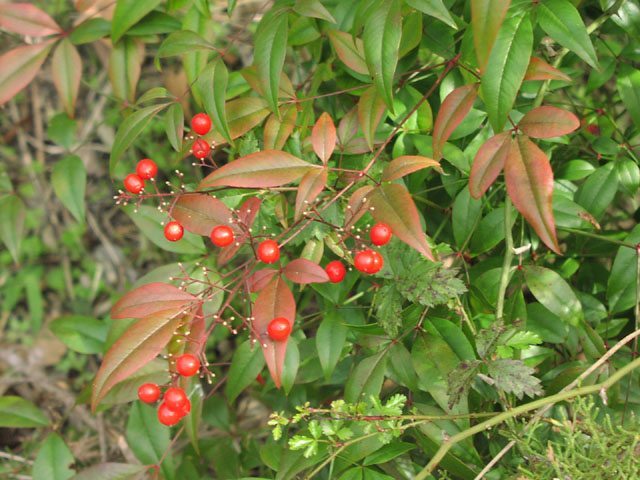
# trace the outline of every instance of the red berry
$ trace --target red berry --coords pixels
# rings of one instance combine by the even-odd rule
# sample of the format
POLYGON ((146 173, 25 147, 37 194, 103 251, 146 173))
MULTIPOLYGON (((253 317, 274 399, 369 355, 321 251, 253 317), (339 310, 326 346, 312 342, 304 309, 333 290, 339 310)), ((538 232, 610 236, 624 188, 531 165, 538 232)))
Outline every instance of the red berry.
POLYGON ((140 400, 146 403, 153 403, 157 401, 160 395, 160 391, 159 387, 155 384, 150 383, 146 383, 139 387, 138 396, 140 400))
POLYGON ((373 244, 380 246, 388 243, 391 238, 392 234, 391 230, 387 224, 383 223, 378 223, 371 228, 370 233, 370 237, 373 244))
POLYGON ((234 239, 234 235, 232 230, 230 227, 223 225, 219 225, 214 228, 211 233, 211 240, 213 244, 219 247, 224 247, 230 245, 234 239))
POLYGON ((166 404, 169 409, 179 412, 184 408, 188 399, 186 394, 182 388, 172 387, 167 390, 164 395, 164 404, 166 404))
POLYGON ((124 181, 124 186, 128 192, 136 194, 141 192, 145 185, 143 179, 139 175, 135 174, 128 174, 124 181))
POLYGON ((179 222, 175 221, 171 221, 166 224, 164 230, 164 234, 166 239, 173 242, 180 240, 183 236, 184 230, 182 226, 179 222))
POLYGON ((200 113, 195 115, 192 119, 192 128, 197 134, 201 135, 205 135, 210 131, 212 123, 210 117, 205 113, 200 113))
POLYGON ((269 239, 264 241, 259 245, 257 253, 258 253, 258 258, 263 262, 269 264, 274 263, 279 260, 280 254, 279 247, 276 241, 269 239))
POLYGON ((158 410, 158 418, 161 423, 166 426, 171 426, 177 424, 181 417, 180 413, 169 408, 169 407, 166 403, 162 403, 158 410))
POLYGON ((276 340, 284 340, 288 338, 291 332, 291 324, 286 318, 282 317, 277 317, 270 322, 268 326, 268 334, 271 339, 276 340))
POLYGON ((177 372, 181 375, 187 377, 195 375, 199 370, 200 366, 200 362, 197 357, 191 354, 184 354, 177 358, 176 364, 177 372))
POLYGON ((192 150, 195 157, 201 159, 207 156, 210 150, 210 146, 206 141, 202 139, 197 139, 192 146, 192 150))
POLYGON ((157 165, 153 160, 149 159, 143 159, 138 162, 136 169, 137 174, 143 179, 147 180, 155 177, 157 172, 157 165))
POLYGON ((191 403, 187 398, 187 400, 184 406, 179 413, 181 417, 183 417, 189 414, 191 410, 191 403))
POLYGON ((326 266, 325 270, 329 278, 332 283, 339 283, 344 279, 346 272, 345 266, 341 262, 336 260, 331 262, 326 266))
POLYGON ((364 273, 372 274, 377 272, 383 267, 384 263, 383 257, 376 251, 372 250, 367 250, 359 252, 355 257, 354 262, 355 268, 364 273))

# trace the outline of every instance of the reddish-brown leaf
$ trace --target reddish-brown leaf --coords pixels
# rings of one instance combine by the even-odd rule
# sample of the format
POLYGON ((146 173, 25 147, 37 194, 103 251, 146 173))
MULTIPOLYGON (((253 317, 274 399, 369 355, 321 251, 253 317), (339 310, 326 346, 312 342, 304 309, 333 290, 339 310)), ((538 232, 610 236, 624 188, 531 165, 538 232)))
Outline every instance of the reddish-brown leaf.
POLYGON ((396 183, 389 183, 376 188, 371 195, 370 204, 374 209, 370 212, 375 221, 387 224, 395 236, 431 260, 435 260, 428 244, 426 236, 421 226, 419 213, 411 196, 403 185, 396 183))
POLYGON ((348 144, 355 136, 357 134, 358 128, 357 107, 352 107, 339 122, 337 134, 338 134, 339 144, 341 148, 348 144))
POLYGON ((253 311, 253 327, 258 336, 257 340, 260 344, 270 373, 277 387, 281 387, 281 375, 285 357, 288 340, 275 341, 270 338, 267 332, 268 325, 275 317, 284 317, 293 325, 295 321, 296 311, 296 306, 294 297, 283 278, 279 275, 273 278, 269 283, 258 295, 255 301, 253 311))
POLYGON ((194 195, 182 195, 172 210, 172 217, 179 222, 188 231, 198 235, 209 236, 214 228, 219 225, 226 225, 231 227, 236 235, 240 233, 236 226, 230 222, 232 216, 230 211, 223 202, 208 195, 198 194, 194 195))
POLYGON ((346 228, 350 225, 355 223, 360 218, 368 211, 370 195, 374 187, 370 185, 366 185, 357 189, 351 196, 347 205, 345 215, 344 228, 346 228))
POLYGON ((94 412, 103 397, 114 385, 123 380, 159 355, 167 344, 185 316, 181 312, 171 308, 171 310, 158 311, 139 320, 126 330, 114 343, 105 356, 93 384, 91 407, 94 412))
POLYGON ((301 177, 310 170, 321 167, 313 165, 286 152, 278 150, 268 150, 250 154, 240 158, 216 170, 205 178, 197 188, 202 189, 217 186, 228 186, 246 188, 262 188, 280 186, 294 181, 301 177))
POLYGON ((373 86, 367 89, 361 96, 357 106, 358 108, 358 120, 368 146, 371 151, 373 148, 374 138, 375 132, 385 112, 385 104, 383 99, 377 92, 376 88, 373 86))
POLYGON ((248 198, 243 203, 238 210, 237 214, 240 222, 245 225, 249 228, 251 227, 259 211, 261 204, 260 199, 252 196, 248 198))
MULTIPOLYGON (((258 70, 256 66, 249 66, 242 69, 240 72, 251 88, 262 97, 264 95, 258 75, 258 70)), ((282 98, 295 99, 296 97, 294 88, 291 81, 285 72, 281 72, 280 79, 278 97, 282 98)))
POLYGON ((433 167, 441 173, 443 172, 438 161, 422 156, 409 155, 405 156, 402 156, 392 160, 385 168, 382 175, 382 181, 390 181, 398 179, 418 170, 433 167))
POLYGON ((472 197, 477 199, 481 197, 496 179, 504 167, 510 149, 511 139, 511 132, 503 132, 488 139, 479 149, 474 159, 471 170, 469 181, 469 190, 472 197))
POLYGON ((471 15, 473 35, 477 61, 479 70, 484 73, 489 57, 491 51, 496 39, 499 30, 505 17, 511 0, 471 0, 471 15))
POLYGON ((523 81, 532 80, 560 80, 570 82, 571 78, 546 62, 536 57, 531 56, 529 64, 523 81))
POLYGON ((188 336, 192 341, 184 342, 184 352, 198 356, 206 342, 206 323, 204 317, 203 308, 202 303, 193 316, 190 317, 187 321, 189 325, 188 332, 188 336))
POLYGON ((190 294, 170 284, 160 283, 151 283, 136 289, 122 297, 114 306, 111 311, 111 319, 142 318, 160 311, 166 311, 179 312, 186 309, 191 304, 199 300, 190 294))
POLYGON ((327 282, 330 279, 324 269, 319 265, 307 259, 299 258, 288 263, 283 269, 284 275, 291 281, 298 284, 321 283, 327 282))
POLYGON ((310 171, 305 174, 300 182, 296 199, 295 212, 294 216, 296 221, 301 217, 303 213, 317 197, 326 185, 328 174, 328 170, 324 168, 322 169, 315 169, 310 171))
POLYGON ((284 104, 280 109, 281 120, 280 121, 274 113, 270 115, 264 127, 264 146, 266 150, 276 149, 278 150, 283 148, 288 138, 294 130, 298 112, 295 104, 284 104))
POLYGON ((327 112, 324 112, 317 121, 313 128, 311 137, 313 148, 315 152, 325 165, 326 165, 335 148, 337 137, 336 128, 330 116, 327 112))
POLYGON ((546 245, 556 253, 561 254, 556 235, 554 219, 552 210, 553 180, 553 173, 548 158, 528 137, 519 135, 516 141, 512 141, 505 167, 505 179, 508 193, 514 205, 533 227, 540 238, 546 245))
POLYGON ((345 65, 358 73, 365 75, 369 75, 369 71, 364 56, 364 50, 362 40, 356 38, 355 43, 351 34, 335 30, 329 30, 328 36, 335 49, 338 56, 345 65))
POLYGON ((517 126, 524 134, 531 137, 540 139, 549 138, 565 135, 579 128, 580 124, 579 120, 573 113, 551 106, 542 106, 529 111, 520 121, 517 126))
POLYGON ((74 117, 75 104, 81 79, 82 69, 82 62, 79 54, 76 48, 68 38, 64 38, 56 48, 52 58, 52 66, 54 83, 59 95, 63 102, 66 111, 70 117, 74 117))
POLYGON ((435 160, 439 160, 442 157, 441 152, 444 145, 457 126, 463 121, 465 117, 472 107, 478 93, 479 83, 461 86, 449 93, 443 102, 437 115, 433 131, 433 155, 435 160))
POLYGON ((12 98, 22 89, 29 84, 37 73, 53 45, 56 40, 52 39, 41 43, 19 47, 15 49, 11 50, 0 56, 0 106, 12 98))
POLYGON ((255 272, 249 277, 248 282, 248 287, 249 291, 253 293, 262 290, 270 282, 273 277, 279 271, 272 269, 263 269, 255 272))
POLYGON ((23 35, 34 37, 38 37, 62 33, 62 29, 58 25, 47 13, 35 6, 29 3, 8 3, 6 4, 0 4, 0 26, 10 31, 23 35))

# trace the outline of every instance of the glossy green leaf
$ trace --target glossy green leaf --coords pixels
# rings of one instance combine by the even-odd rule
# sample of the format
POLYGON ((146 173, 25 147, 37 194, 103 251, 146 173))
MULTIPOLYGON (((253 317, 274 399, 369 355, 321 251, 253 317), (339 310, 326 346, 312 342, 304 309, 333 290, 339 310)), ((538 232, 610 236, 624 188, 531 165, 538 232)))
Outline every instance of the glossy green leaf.
POLYGON ((18 47, 5 53, 0 56, 0 105, 5 103, 16 95, 21 90, 29 84, 38 72, 54 43, 56 39, 52 39, 40 43, 18 47))
MULTIPOLYGON (((504 239, 504 208, 500 207, 493 210, 483 217, 478 226, 474 232, 471 243, 471 250, 472 254, 477 254, 482 253, 494 247, 504 239)), ((512 222, 515 221, 515 208, 512 217, 512 222)))
POLYGON ((250 341, 246 341, 237 348, 234 354, 229 371, 225 392, 229 402, 233 402, 243 390, 253 382, 264 367, 265 363, 264 357, 258 345, 252 346, 250 341))
POLYGON ((471 197, 468 189, 465 188, 460 191, 453 204, 452 211, 452 223, 454 238, 459 249, 466 244, 467 240, 480 216, 482 208, 482 201, 471 197))
MULTIPOLYGON (((203 104, 200 96, 200 92, 197 86, 197 80, 206 67, 211 56, 211 49, 203 49, 205 50, 194 51, 183 54, 182 61, 183 65, 190 88, 195 101, 199 105, 203 104)), ((182 29, 194 32, 211 44, 214 41, 216 29, 210 15, 203 15, 196 6, 191 6, 184 18, 182 29)), ((156 60, 156 66, 160 69, 160 63, 156 60)))
POLYGON ((332 375, 336 365, 340 359, 343 347, 344 347, 348 330, 341 322, 342 318, 336 310, 330 310, 324 317, 318 328, 315 339, 316 349, 318 353, 318 357, 326 380, 329 381, 332 375))
POLYGON ((563 164, 556 170, 555 174, 556 178, 570 180, 578 180, 588 176, 596 169, 592 164, 585 160, 581 160, 572 160, 563 164))
MULTIPOLYGON (((249 97, 245 97, 227 102, 225 108, 230 135, 232 139, 240 137, 262 122, 269 114, 269 110, 266 105, 266 102, 261 98, 249 97)), ((226 142, 225 137, 214 128, 210 133, 205 136, 205 140, 218 144, 222 144, 226 142)))
POLYGON ((62 33, 62 29, 58 25, 48 14, 36 6, 29 3, 5 3, 0 6, 0 27, 12 32, 22 35, 34 37, 39 37, 62 33))
POLYGON ((70 478, 73 480, 139 480, 141 474, 149 470, 149 467, 145 465, 138 465, 110 462, 106 462, 91 467, 70 478))
POLYGON ((301 179, 296 199, 294 218, 296 221, 302 216, 303 212, 310 208, 313 203, 325 187, 328 179, 328 170, 325 168, 321 169, 313 169, 307 172, 301 179))
POLYGON ((93 42, 110 34, 111 30, 111 23, 104 19, 105 18, 96 17, 87 20, 76 26, 69 34, 69 38, 73 44, 80 45, 93 42))
POLYGON ((139 97, 136 104, 140 104, 161 98, 165 99, 166 98, 175 98, 166 88, 162 87, 154 87, 149 90, 139 97))
POLYGON ((50 425, 49 420, 44 415, 41 410, 29 401, 21 397, 15 396, 0 396, 0 427, 11 428, 27 428, 46 427, 50 425))
POLYGON ((67 315, 55 319, 48 324, 49 329, 68 347, 77 352, 84 354, 97 354, 102 352, 109 328, 105 323, 92 317, 88 317, 83 315, 67 315))
POLYGON ((85 195, 87 179, 86 170, 82 159, 75 155, 70 155, 58 161, 54 166, 51 177, 51 183, 56 195, 69 211, 71 212, 78 222, 84 223, 85 209, 85 195))
POLYGON ((391 368, 400 381, 413 392, 418 392, 419 390, 417 376, 413 366, 411 355, 401 341, 392 346, 389 352, 389 356, 391 361, 391 368))
POLYGON ((300 364, 300 355, 296 339, 293 339, 288 343, 281 374, 282 387, 286 395, 290 393, 295 383, 300 364))
POLYGON ((122 41, 115 44, 111 50, 109 58, 109 75, 115 96, 130 103, 134 103, 137 84, 140 74, 142 61, 140 45, 137 41, 129 37, 125 37, 122 41))
POLYGON ((596 69, 599 68, 596 54, 588 34, 584 23, 575 7, 568 0, 558 0, 548 1, 538 3, 536 10, 538 22, 540 26, 547 34, 561 45, 572 51, 592 67, 596 69))
POLYGON ((447 95, 441 106, 436 118, 433 131, 433 156, 435 160, 439 160, 442 156, 442 151, 445 144, 455 129, 464 119, 472 107, 478 93, 479 84, 469 84, 461 87, 457 88, 447 95))
POLYGON ((407 4, 418 10, 443 22, 453 28, 457 30, 458 28, 450 13, 448 8, 444 5, 442 0, 405 0, 407 4))
POLYGON ((584 320, 582 309, 582 305, 571 288, 563 278, 555 271, 547 268, 530 265, 522 266, 522 271, 527 285, 534 296, 541 304, 564 321, 569 323, 574 326, 580 325, 584 320))
POLYGON ((498 176, 503 169, 512 144, 512 136, 511 132, 503 132, 492 137, 485 142, 477 152, 472 165, 469 180, 469 189, 470 193, 473 198, 480 198, 495 181, 498 176))
POLYGON ((542 106, 529 111, 520 121, 517 126, 524 134, 534 138, 551 138, 568 134, 579 128, 580 122, 578 118, 572 113, 555 107, 547 106, 542 106))
POLYGON ((362 40, 356 37, 355 42, 353 36, 345 32, 334 30, 328 30, 328 36, 339 58, 347 67, 360 74, 365 75, 369 75, 369 70, 366 62, 362 40))
POLYGON ((174 150, 179 151, 181 150, 184 125, 184 114, 182 105, 178 102, 171 104, 165 116, 165 130, 170 143, 174 150))
POLYGON ((206 67, 199 77, 197 85, 205 110, 211 118, 213 125, 218 132, 222 134, 226 141, 231 144, 233 143, 227 120, 227 116, 225 102, 228 79, 228 71, 223 60, 219 57, 206 67))
POLYGON ((370 395, 379 395, 384 379, 384 373, 386 366, 387 356, 384 351, 379 353, 365 358, 353 369, 345 385, 345 389, 344 398, 346 402, 355 403, 367 398, 370 395))
POLYGON ((471 18, 474 44, 477 61, 480 72, 484 73, 493 46, 510 4, 510 0, 471 0, 471 18))
POLYGON ((575 196, 575 201, 582 206, 597 220, 601 220, 605 212, 614 200, 618 187, 618 176, 614 162, 610 162, 596 169, 586 180, 580 187, 575 196))
POLYGON ((190 384, 186 392, 191 403, 191 411, 184 419, 184 424, 187 435, 197 454, 200 454, 198 438, 198 431, 202 416, 204 393, 199 380, 196 376, 191 378, 190 384))
POLYGON ((26 212, 26 208, 24 203, 21 198, 16 195, 8 195, 0 198, 0 224, 2 227, 0 230, 0 238, 11 254, 17 264, 20 254, 20 249, 24 228, 24 223, 26 212))
POLYGON ((69 117, 65 111, 52 116, 49 120, 49 124, 47 128, 47 134, 53 141, 67 150, 71 150, 75 141, 75 137, 77 132, 78 122, 74 119, 69 117))
POLYGON ((308 17, 316 18, 327 21, 331 23, 337 23, 333 16, 331 14, 322 4, 320 0, 296 0, 294 11, 299 14, 308 17))
POLYGON ((619 185, 627 195, 632 196, 634 195, 640 186, 640 170, 636 162, 628 158, 626 158, 616 163, 616 168, 618 175, 619 185))
POLYGON ((621 63, 619 72, 617 78, 617 89, 623 102, 637 129, 640 129, 640 70, 624 63, 621 63))
POLYGON ((72 453, 63 440, 59 435, 55 433, 49 434, 40 447, 33 466, 32 476, 33 480, 66 480, 74 476, 75 471, 68 467, 75 461, 72 453))
POLYGON ((365 458, 363 462, 364 466, 372 465, 376 465, 388 462, 393 459, 410 451, 416 448, 416 445, 412 443, 402 442, 394 442, 383 447, 365 458))
MULTIPOLYGON (((622 246, 618 250, 616 254, 608 281, 607 296, 609 303, 609 309, 612 314, 616 314, 632 308, 636 302, 636 278, 637 260, 638 256, 635 250, 627 247, 622 246)), ((635 245, 640 244, 640 225, 636 225, 629 235, 623 240, 626 242, 635 245)))
POLYGON ((363 43, 365 58, 368 68, 373 76, 375 87, 390 112, 394 112, 393 97, 393 83, 398 57, 402 31, 402 15, 399 0, 378 0, 368 14, 365 23, 363 35, 363 43))
POLYGON ((113 15, 111 33, 112 42, 116 44, 126 31, 138 22, 148 13, 161 3, 161 0, 118 0, 113 15))
POLYGON ((272 11, 274 15, 264 16, 257 29, 254 45, 254 64, 257 68, 264 97, 270 108, 278 116, 278 96, 281 74, 283 69, 286 52, 288 33, 288 9, 284 8, 272 11))
POLYGON ((79 54, 76 48, 68 38, 64 38, 58 45, 54 51, 52 59, 52 69, 54 84, 62 101, 66 111, 70 117, 74 117, 76 99, 78 94, 82 72, 82 62, 79 54))
POLYGON ((378 90, 374 87, 369 87, 361 96, 357 106, 358 122, 362 129, 365 139, 370 150, 372 150, 374 141, 375 132, 383 117, 385 112, 385 105, 384 100, 380 95, 378 90))
POLYGON ((147 36, 171 33, 181 29, 181 22, 178 18, 158 10, 153 10, 139 21, 138 23, 127 31, 127 35, 138 36, 147 36))
POLYGON ((505 21, 497 36, 494 46, 489 57, 485 73, 482 78, 481 87, 484 101, 491 124, 495 133, 501 133, 505 123, 515 101, 518 91, 526 73, 533 46, 533 36, 532 27, 528 15, 523 13, 505 21))

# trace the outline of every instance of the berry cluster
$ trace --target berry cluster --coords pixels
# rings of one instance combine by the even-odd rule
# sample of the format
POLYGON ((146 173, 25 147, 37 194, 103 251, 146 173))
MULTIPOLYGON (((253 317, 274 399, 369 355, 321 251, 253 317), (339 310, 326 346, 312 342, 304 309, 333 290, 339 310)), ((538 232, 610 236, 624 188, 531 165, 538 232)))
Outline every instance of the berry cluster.
MULTIPOLYGON (((183 417, 189 414, 191 410, 191 404, 184 390, 178 387, 170 387, 165 391, 162 403, 158 409, 158 420, 164 425, 169 426, 174 425, 183 417)), ((178 374, 187 377, 195 375, 200 370, 200 362, 196 356, 189 354, 184 354, 179 357, 176 362, 176 367, 178 374)), ((140 400, 146 403, 155 403, 160 397, 160 388, 157 384, 147 383, 141 386, 138 391, 138 396, 140 400)))
POLYGON ((136 169, 136 173, 132 173, 127 176, 124 181, 124 188, 131 193, 136 194, 140 193, 144 189, 145 185, 144 180, 150 180, 154 179, 157 172, 157 166, 153 160, 149 159, 143 159, 138 162, 136 169))

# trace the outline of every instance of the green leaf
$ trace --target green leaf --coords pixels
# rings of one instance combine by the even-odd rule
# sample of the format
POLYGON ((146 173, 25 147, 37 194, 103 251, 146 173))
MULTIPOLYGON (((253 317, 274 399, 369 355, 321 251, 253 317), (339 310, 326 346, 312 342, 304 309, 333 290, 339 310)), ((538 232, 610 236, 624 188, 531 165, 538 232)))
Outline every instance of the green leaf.
POLYGON ((39 408, 27 400, 17 396, 0 396, 0 427, 13 428, 27 428, 46 427, 50 425, 49 420, 44 415, 39 408))
POLYGON ((580 187, 575 196, 575 201, 584 208, 597 220, 601 220, 605 212, 614 200, 618 187, 618 176, 614 162, 610 162, 598 168, 592 173, 580 187))
POLYGON ((225 102, 228 79, 228 72, 225 64, 221 58, 217 58, 214 62, 210 63, 200 75, 197 85, 205 110, 209 115, 216 130, 221 133, 228 143, 233 144, 231 135, 227 121, 225 102))
POLYGON ((182 30, 170 34, 163 42, 158 49, 157 58, 162 58, 186 54, 187 53, 202 51, 209 52, 218 50, 210 42, 194 31, 186 30, 182 30))
POLYGON ((132 402, 138 399, 137 392, 140 386, 146 383, 154 383, 158 385, 162 385, 170 383, 170 376, 167 370, 167 360, 158 357, 142 367, 132 374, 126 379, 116 384, 105 396, 101 401, 101 405, 115 405, 132 402))
POLYGON ((505 359, 497 359, 488 363, 487 367, 489 375, 495 382, 495 387, 509 394, 515 394, 518 399, 522 399, 525 393, 529 397, 533 398, 544 394, 540 384, 540 379, 534 376, 535 369, 524 364, 523 360, 505 359))
POLYGON ((538 22, 542 29, 552 38, 560 44, 573 52, 595 69, 599 69, 597 57, 584 23, 581 18, 576 8, 567 0, 548 0, 537 4, 537 16, 538 22))
POLYGON ((265 366, 265 360, 258 345, 252 346, 250 341, 246 341, 237 348, 234 354, 229 371, 225 392, 229 402, 233 402, 243 390, 253 382, 265 366))
POLYGON ((473 231, 476 222, 480 218, 482 207, 482 200, 472 198, 467 188, 463 188, 457 196, 453 204, 452 211, 452 223, 454 238, 459 249, 464 245, 468 245, 467 239, 473 231))
POLYGON ((170 429, 162 425, 158 420, 156 409, 139 401, 135 401, 132 405, 126 429, 126 433, 127 443, 135 455, 143 464, 150 465, 157 465, 160 459, 163 458, 165 451, 169 450, 162 463, 160 469, 164 477, 168 480, 175 480, 175 469, 172 455, 170 449, 170 429))
POLYGON ((468 393, 478 374, 480 367, 484 362, 480 360, 472 360, 462 362, 447 375, 447 389, 448 405, 450 409, 459 404, 463 399, 467 397, 468 393))
POLYGON ((137 465, 109 462, 101 463, 79 473, 71 478, 71 480, 136 480, 140 478, 140 475, 150 468, 146 465, 137 465))
POLYGON ((369 75, 369 71, 367 65, 364 54, 364 48, 362 42, 359 38, 354 39, 350 34, 336 30, 329 30, 327 34, 340 60, 349 68, 357 73, 364 75, 369 75))
POLYGON ((16 195, 8 195, 0 198, 0 233, 0 237, 17 264, 20 254, 20 248, 23 234, 26 211, 25 205, 21 198, 16 195))
POLYGON ((289 394, 294 385, 300 364, 300 355, 297 343, 294 338, 288 343, 281 374, 281 381, 285 394, 289 394))
MULTIPOLYGON (((205 51, 195 51, 183 54, 183 65, 192 94, 197 104, 201 106, 202 102, 197 85, 197 81, 198 77, 206 67, 212 52, 207 50, 205 51)), ((210 16, 202 15, 200 11, 193 5, 185 16, 183 22, 183 30, 187 30, 195 32, 209 42, 213 42, 215 35, 215 26, 210 16)), ((160 68, 159 62, 156 60, 156 66, 160 68)))
POLYGON ((32 476, 33 480, 66 480, 74 476, 74 470, 69 469, 69 465, 75 461, 74 457, 62 438, 55 433, 51 433, 42 444, 39 450, 34 463, 32 476))
POLYGON ((443 22, 453 28, 457 30, 458 28, 455 22, 451 16, 448 8, 444 5, 442 0, 405 0, 406 3, 412 7, 418 10, 443 22))
POLYGON ((278 95, 281 75, 285 61, 288 33, 288 8, 284 7, 280 9, 272 9, 273 15, 264 15, 257 28, 254 45, 254 64, 257 68, 258 74, 264 97, 272 111, 279 117, 278 104, 278 95))
POLYGON ((315 338, 315 342, 319 360, 326 380, 329 381, 337 364, 340 359, 343 347, 345 345, 348 328, 341 323, 342 318, 338 311, 334 310, 330 310, 325 316, 319 326, 315 338))
POLYGON ((477 61, 480 72, 484 73, 490 54, 499 31, 509 8, 510 0, 471 0, 471 19, 474 43, 477 61))
POLYGON ((109 163, 109 171, 111 175, 124 152, 131 146, 134 141, 147 126, 156 114, 171 104, 167 103, 166 104, 154 105, 140 109, 126 118, 117 131, 112 148, 109 163))
POLYGON ((363 466, 383 464, 416 448, 415 444, 404 442, 394 442, 394 443, 386 445, 364 459, 363 466))
POLYGON ((28 85, 38 72, 54 43, 56 39, 52 39, 40 43, 23 46, 8 51, 0 56, 0 105, 5 103, 16 95, 21 90, 28 85))
POLYGON ((204 393, 200 381, 197 376, 191 377, 191 378, 191 379, 187 394, 191 404, 191 412, 184 419, 184 424, 187 435, 197 454, 200 454, 198 439, 198 431, 202 416, 204 393))
POLYGON ((67 150, 71 150, 74 142, 77 129, 77 121, 71 118, 64 112, 52 116, 49 120, 49 124, 47 128, 47 134, 53 141, 67 150))
POLYGON ((301 15, 308 17, 316 18, 327 21, 331 23, 337 23, 333 16, 331 14, 322 4, 320 0, 297 0, 293 10, 301 15))
MULTIPOLYGON (((616 254, 608 281, 607 296, 609 303, 609 309, 612 314, 617 314, 635 306, 636 283, 637 254, 635 250, 627 247, 621 246, 616 254)), ((623 241, 635 245, 640 244, 640 225, 636 225, 629 235, 623 241)))
POLYGON ((134 104, 137 84, 140 76, 141 66, 143 58, 140 55, 139 43, 132 38, 127 37, 112 47, 109 58, 109 75, 114 94, 117 98, 134 104))
POLYGON ((296 126, 296 121, 298 114, 295 104, 288 104, 280 107, 280 121, 274 113, 270 115, 264 127, 264 148, 267 150, 281 150, 285 147, 286 142, 293 132, 296 126))
POLYGON ((376 318, 378 323, 384 330, 387 335, 392 338, 397 336, 399 328, 402 326, 402 313, 403 299, 394 284, 385 285, 378 290, 375 300, 374 306, 376 314, 376 318))
POLYGON ((85 209, 85 203, 84 199, 86 187, 87 175, 83 161, 77 155, 70 155, 58 161, 54 167, 52 172, 51 181, 55 194, 65 206, 71 212, 78 222, 84 223, 85 209))
POLYGON ((109 328, 105 323, 94 318, 81 315, 68 315, 57 318, 48 324, 49 328, 66 346, 75 351, 84 354, 97 354, 102 352, 106 339, 109 328))
POLYGON ((360 362, 351 373, 346 383, 344 397, 345 401, 351 403, 355 403, 360 401, 370 395, 379 395, 384 378, 384 372, 386 367, 387 355, 383 352, 367 357, 360 362))
POLYGON ((640 70, 621 62, 619 72, 617 78, 617 88, 621 98, 637 129, 640 130, 640 70))
POLYGON ((116 44, 126 31, 134 25, 153 9, 161 3, 161 0, 117 0, 116 7, 113 14, 111 33, 112 42, 116 44))
POLYGON ((529 265, 521 267, 524 275, 525 281, 531 292, 538 301, 545 307, 560 318, 574 326, 580 325, 584 320, 581 303, 580 302, 571 288, 561 276, 553 270, 536 266, 529 265))
POLYGON ((533 46, 533 33, 528 14, 523 13, 504 22, 498 34, 493 48, 489 57, 485 73, 482 78, 481 87, 483 98, 493 130, 497 133, 501 132, 514 103, 519 89, 526 73, 533 46))
POLYGON ((369 149, 372 150, 376 130, 385 113, 385 103, 378 90, 374 87, 369 87, 361 96, 357 106, 358 121, 363 133, 369 149))
POLYGON ((93 42, 110 34, 111 30, 111 23, 104 19, 105 18, 96 17, 84 21, 73 29, 69 34, 69 38, 73 44, 80 45, 93 42))
POLYGON ((82 72, 82 63, 81 58, 76 48, 68 38, 64 38, 58 45, 54 51, 52 59, 52 71, 54 83, 66 111, 70 117, 74 117, 76 99, 78 94, 82 72))
POLYGON ((417 376, 412 362, 411 355, 404 345, 400 342, 396 342, 390 349, 389 354, 391 361, 391 368, 401 382, 412 391, 417 393, 419 390, 417 376))
POLYGON ((148 14, 132 28, 127 31, 127 35, 143 36, 147 36, 170 33, 173 33, 181 28, 181 21, 177 18, 155 9, 148 14))
POLYGON ((172 147, 177 151, 181 151, 184 126, 184 114, 182 105, 178 102, 171 104, 166 114, 165 121, 165 128, 167 136, 172 147))
POLYGON ((374 78, 374 85, 390 112, 394 113, 393 96, 393 83, 398 57, 402 31, 402 16, 399 0, 378 0, 367 16, 363 34, 363 43, 365 58, 368 68, 374 78))

